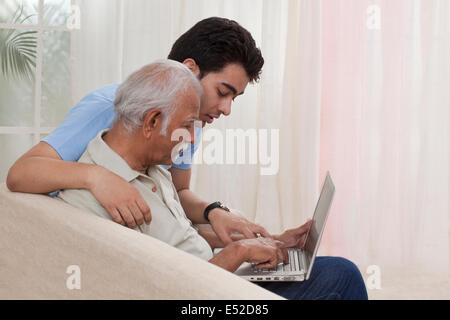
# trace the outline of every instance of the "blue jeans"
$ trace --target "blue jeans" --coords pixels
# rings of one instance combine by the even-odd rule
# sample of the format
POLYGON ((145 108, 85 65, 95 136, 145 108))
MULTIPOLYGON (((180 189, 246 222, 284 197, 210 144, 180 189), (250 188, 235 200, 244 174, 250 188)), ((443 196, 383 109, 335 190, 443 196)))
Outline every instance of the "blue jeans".
POLYGON ((364 281, 360 272, 354 263, 346 259, 339 257, 316 257, 309 280, 301 282, 257 282, 256 284, 289 300, 329 300, 333 299, 354 300, 367 300, 368 297, 364 281))

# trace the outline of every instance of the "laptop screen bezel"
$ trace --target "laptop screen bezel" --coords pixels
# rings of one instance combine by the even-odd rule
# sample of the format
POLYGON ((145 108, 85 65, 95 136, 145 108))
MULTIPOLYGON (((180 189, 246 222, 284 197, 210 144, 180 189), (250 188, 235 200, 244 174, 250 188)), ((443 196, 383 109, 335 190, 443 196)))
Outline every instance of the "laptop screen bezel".
POLYGON ((306 250, 306 244, 309 237, 312 224, 308 229, 303 245, 303 253, 305 257, 305 266, 307 267, 306 280, 308 280, 310 276, 316 255, 317 254, 321 239, 324 230, 335 192, 335 187, 329 172, 327 172, 326 178, 325 178, 319 198, 316 204, 316 207, 312 219, 313 223, 319 207, 320 201, 323 199, 325 192, 329 188, 331 188, 331 195, 326 212, 324 222, 319 234, 317 242, 314 248, 314 250, 310 260, 308 258, 308 254, 306 250))

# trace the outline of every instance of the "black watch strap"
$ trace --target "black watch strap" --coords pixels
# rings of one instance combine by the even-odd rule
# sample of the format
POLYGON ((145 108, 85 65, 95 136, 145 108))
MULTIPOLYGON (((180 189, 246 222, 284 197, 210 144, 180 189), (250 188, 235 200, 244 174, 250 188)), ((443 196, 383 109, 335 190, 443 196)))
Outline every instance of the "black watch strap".
POLYGON ((219 201, 212 203, 205 208, 204 213, 204 217, 206 221, 210 222, 208 217, 211 210, 212 211, 213 209, 220 208, 226 211, 230 212, 230 210, 224 205, 219 201))

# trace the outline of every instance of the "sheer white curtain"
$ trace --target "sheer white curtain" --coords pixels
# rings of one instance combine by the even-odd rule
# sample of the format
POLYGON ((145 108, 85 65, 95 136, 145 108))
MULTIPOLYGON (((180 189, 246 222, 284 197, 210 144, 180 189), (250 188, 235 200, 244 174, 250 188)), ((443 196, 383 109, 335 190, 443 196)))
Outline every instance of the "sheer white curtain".
POLYGON ((194 167, 192 187, 205 200, 221 200, 274 232, 301 224, 312 214, 325 171, 331 170, 337 190, 320 254, 345 256, 362 266, 375 264, 382 268, 412 266, 419 272, 428 272, 448 277, 449 258, 448 189, 448 115, 450 96, 446 85, 450 82, 449 57, 449 42, 450 2, 445 0, 411 0, 381 1, 363 0, 221 1, 77 0, 81 10, 81 29, 73 33, 72 41, 73 102, 98 86, 123 80, 130 72, 154 60, 166 57, 175 39, 198 21, 209 16, 221 16, 236 20, 250 31, 261 48, 266 61, 260 83, 247 88, 246 93, 232 105, 232 116, 215 122, 213 127, 225 133, 225 129, 279 129, 279 172, 274 176, 261 176, 258 165, 199 164, 194 167))
POLYGON ((385 268, 396 267, 415 272, 426 272, 448 277, 449 266, 448 181, 448 111, 450 107, 448 84, 450 80, 450 31, 449 27, 450 1, 399 0, 395 1, 350 1, 327 1, 323 8, 322 94, 320 143, 321 147, 320 177, 329 169, 333 172, 337 190, 333 210, 324 239, 324 253, 358 257, 359 262, 366 265, 374 264, 385 268))

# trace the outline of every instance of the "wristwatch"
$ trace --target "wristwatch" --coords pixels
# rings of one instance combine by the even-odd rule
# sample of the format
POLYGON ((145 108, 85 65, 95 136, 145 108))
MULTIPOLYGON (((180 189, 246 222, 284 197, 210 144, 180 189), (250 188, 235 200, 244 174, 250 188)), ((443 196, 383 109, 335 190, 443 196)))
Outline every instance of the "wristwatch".
POLYGON ((211 210, 218 208, 225 210, 225 211, 230 212, 230 209, 228 208, 219 201, 212 203, 205 208, 204 213, 204 217, 206 220, 206 221, 210 222, 208 217, 211 210))

